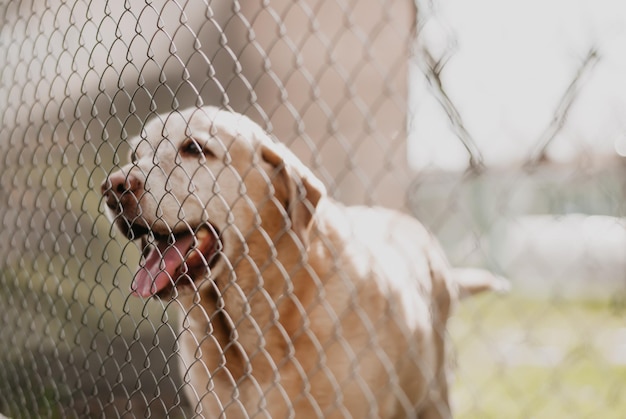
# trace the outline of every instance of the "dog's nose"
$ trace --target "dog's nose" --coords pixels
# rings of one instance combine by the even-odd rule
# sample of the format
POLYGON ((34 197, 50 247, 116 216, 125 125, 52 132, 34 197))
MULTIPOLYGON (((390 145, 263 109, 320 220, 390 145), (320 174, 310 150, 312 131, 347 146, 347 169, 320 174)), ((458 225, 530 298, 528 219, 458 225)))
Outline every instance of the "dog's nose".
POLYGON ((121 171, 117 171, 109 176, 101 185, 101 191, 105 199, 107 206, 112 209, 118 209, 124 195, 127 194, 137 195, 137 191, 141 188, 141 183, 139 179, 131 174, 126 174, 121 171))

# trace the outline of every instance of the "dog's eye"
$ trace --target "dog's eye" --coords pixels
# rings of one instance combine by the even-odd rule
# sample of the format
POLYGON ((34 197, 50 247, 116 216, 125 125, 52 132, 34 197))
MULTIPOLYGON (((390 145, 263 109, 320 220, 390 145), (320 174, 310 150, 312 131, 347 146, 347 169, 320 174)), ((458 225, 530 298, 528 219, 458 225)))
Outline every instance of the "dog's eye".
POLYGON ((185 142, 182 146, 180 150, 182 154, 193 156, 199 156, 204 154, 206 156, 211 156, 214 154, 209 150, 201 146, 197 141, 193 139, 189 139, 189 140, 185 142))
POLYGON ((199 155, 203 153, 203 150, 199 143, 194 140, 189 140, 185 142, 181 148, 181 150, 184 154, 191 155, 199 155))

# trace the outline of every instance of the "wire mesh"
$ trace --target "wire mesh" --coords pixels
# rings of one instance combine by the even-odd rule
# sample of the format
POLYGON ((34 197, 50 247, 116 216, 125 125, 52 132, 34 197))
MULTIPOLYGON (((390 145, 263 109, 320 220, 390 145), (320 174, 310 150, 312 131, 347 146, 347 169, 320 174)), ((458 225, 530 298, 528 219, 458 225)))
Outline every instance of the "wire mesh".
MULTIPOLYGON (((452 340, 458 365, 450 394, 457 417, 622 417, 626 409, 622 385, 626 371, 623 319, 625 295, 624 167, 619 146, 624 139, 623 90, 612 101, 617 129, 610 132, 595 130, 577 131, 570 126, 599 101, 591 91, 597 80, 622 67, 609 48, 621 44, 618 24, 608 39, 598 35, 573 53, 560 77, 551 111, 514 164, 495 167, 492 150, 497 142, 514 145, 516 137, 486 143, 488 128, 472 119, 472 109, 455 80, 465 46, 459 22, 442 11, 464 7, 457 2, 302 0, 219 2, 138 1, 111 2, 0 0, 0 177, 2 234, 0 242, 0 292, 2 327, 0 334, 0 413, 10 417, 202 417, 200 400, 217 397, 210 384, 199 391, 190 381, 202 362, 182 358, 181 349, 189 330, 178 300, 137 299, 129 290, 143 247, 119 234, 106 215, 100 186, 110 175, 126 165, 134 137, 159 115, 212 104, 245 114, 289 148, 326 185, 329 195, 347 204, 382 205, 412 213, 438 236, 453 264, 484 266, 512 278, 513 290, 509 296, 487 296, 463 302, 445 334, 452 340), (431 148, 445 155, 459 149, 464 165, 459 171, 439 169, 435 158, 415 167, 431 148), (593 144, 601 136, 615 141, 609 156, 593 144), (558 160, 563 143, 576 151, 574 159, 558 160), (428 133, 437 111, 443 122, 428 133)), ((355 296, 343 313, 334 313, 327 303, 331 297, 318 290, 314 300, 333 318, 333 342, 316 342, 306 321, 297 336, 321 353, 334 343, 351 352, 340 326, 346 317, 357 316, 367 338, 362 352, 350 353, 351 378, 358 377, 358 365, 378 343, 382 320, 368 317, 355 296)), ((403 409, 400 417, 418 417, 386 352, 374 350, 381 375, 377 390, 356 379, 366 414, 379 418, 384 409, 375 402, 380 393, 394 394, 403 409)), ((344 387, 320 356, 315 373, 328 377, 329 408, 316 410, 317 416, 350 417, 344 406, 344 387)), ((293 400, 275 371, 274 386, 258 393, 258 417, 272 401, 316 404, 306 388, 293 400)), ((289 359, 275 360, 261 345, 247 356, 283 372, 287 365, 306 378, 304 367, 289 359)), ((262 285, 245 294, 235 282, 227 289, 267 308, 275 318, 279 311, 262 285)), ((234 322, 234 330, 254 323, 249 313, 231 320, 217 309, 211 322, 234 322)), ((426 371, 432 366, 410 345, 409 362, 426 371)), ((222 407, 235 412, 247 395, 232 393, 222 407)), ((209 329, 202 339, 208 346, 219 340, 209 329)), ((331 249, 339 272, 343 249, 331 249)), ((281 304, 300 304, 287 290, 281 304)), ((607 3, 597 7, 610 15, 613 6, 607 3)), ((280 269, 271 264, 257 270, 280 269)), ((315 286, 323 290, 323 276, 315 286)), ((293 341, 285 351, 294 353, 293 341)))

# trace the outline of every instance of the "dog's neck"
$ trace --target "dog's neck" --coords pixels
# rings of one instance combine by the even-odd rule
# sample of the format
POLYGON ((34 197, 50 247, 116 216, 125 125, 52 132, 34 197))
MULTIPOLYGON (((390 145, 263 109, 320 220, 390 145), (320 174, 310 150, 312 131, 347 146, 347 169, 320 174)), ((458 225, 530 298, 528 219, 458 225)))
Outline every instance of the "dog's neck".
POLYGON ((255 369, 268 367, 268 359, 261 353, 269 353, 276 357, 275 363, 286 357, 291 337, 299 333, 304 325, 303 312, 315 297, 310 291, 317 288, 311 284, 312 279, 298 243, 290 235, 286 235, 269 246, 263 237, 249 237, 247 242, 258 241, 255 245, 249 245, 250 253, 235 263, 232 270, 226 269, 216 277, 207 278, 196 294, 178 297, 183 307, 182 327, 184 333, 190 332, 198 343, 203 352, 212 351, 222 356, 232 377, 242 377, 251 365, 255 369), (275 247, 271 252, 268 246, 275 247))

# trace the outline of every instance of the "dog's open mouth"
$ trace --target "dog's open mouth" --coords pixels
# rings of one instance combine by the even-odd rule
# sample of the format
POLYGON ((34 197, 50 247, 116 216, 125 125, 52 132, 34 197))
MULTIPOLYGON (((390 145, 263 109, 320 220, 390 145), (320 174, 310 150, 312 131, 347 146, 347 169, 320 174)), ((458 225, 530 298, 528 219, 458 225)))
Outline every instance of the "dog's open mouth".
POLYGON ((147 235, 143 237, 144 255, 132 283, 131 288, 134 294, 142 297, 159 296, 166 296, 172 293, 175 286, 177 291, 187 287, 193 288, 195 278, 202 275, 216 263, 221 247, 218 232, 209 224, 200 227, 193 232, 187 232, 162 236, 154 234, 150 236, 151 241, 146 239, 147 235))

